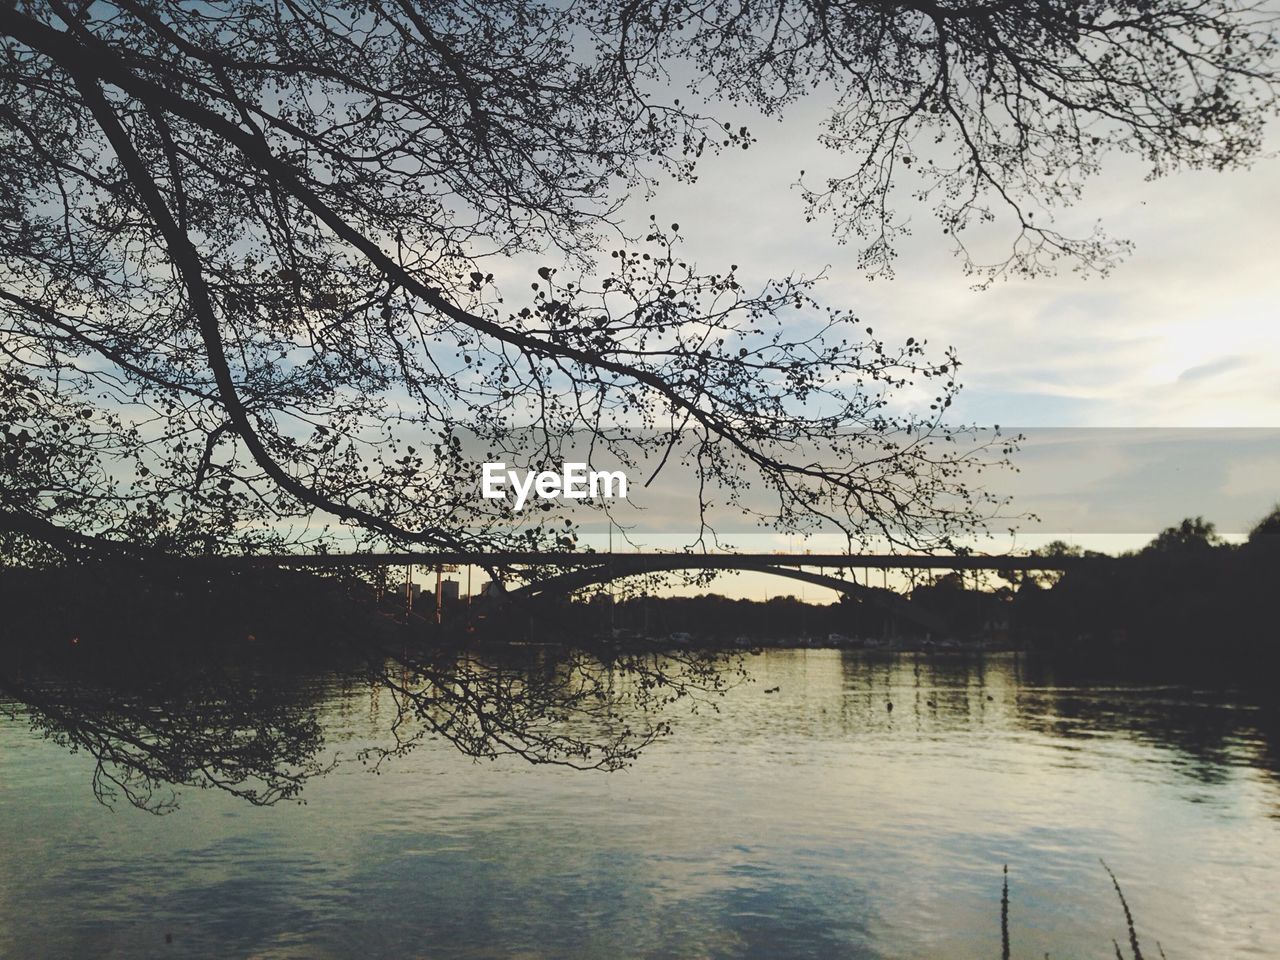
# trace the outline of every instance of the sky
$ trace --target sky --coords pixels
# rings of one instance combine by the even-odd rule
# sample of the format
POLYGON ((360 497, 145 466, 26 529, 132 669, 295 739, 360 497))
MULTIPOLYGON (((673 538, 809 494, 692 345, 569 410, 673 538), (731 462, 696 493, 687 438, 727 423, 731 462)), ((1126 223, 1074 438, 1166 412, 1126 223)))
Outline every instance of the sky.
MULTIPOLYGON (((895 279, 869 281, 857 270, 855 249, 837 244, 823 220, 806 224, 800 195, 790 187, 800 170, 839 169, 842 160, 815 143, 822 110, 813 103, 780 122, 755 123, 758 145, 707 160, 706 175, 695 185, 666 184, 653 202, 633 209, 680 222, 689 256, 703 264, 731 258, 748 274, 763 275, 830 267, 818 293, 829 302, 852 308, 884 337, 926 336, 933 345, 955 344, 966 367, 958 417, 1023 426, 1280 427, 1280 324, 1276 324, 1280 285, 1280 157, 1266 156, 1246 172, 1188 172, 1147 183, 1142 166, 1119 157, 1096 178, 1069 217, 1083 233, 1099 218, 1110 232, 1135 242, 1135 251, 1106 278, 1083 278, 1067 271, 1055 278, 998 282, 988 291, 976 291, 926 210, 914 210, 915 237, 901 249, 895 279)), ((1280 132, 1273 126, 1270 151, 1280 149, 1280 132)))
MULTIPOLYGON (((1083 233, 1098 219, 1110 233, 1133 241, 1135 250, 1106 277, 1082 277, 1065 267, 1057 277, 998 281, 988 290, 975 290, 927 210, 913 210, 914 235, 901 251, 892 280, 869 280, 857 269, 855 249, 836 242, 826 221, 805 222, 802 199, 793 185, 800 170, 836 169, 849 162, 816 144, 822 105, 814 101, 790 113, 784 123, 755 119, 756 146, 709 159, 698 184, 665 184, 651 202, 632 203, 635 223, 654 213, 660 222, 679 221, 686 255, 706 268, 733 261, 747 278, 827 269, 816 295, 834 305, 851 308, 888 341, 926 337, 935 350, 954 344, 962 361, 963 392, 953 410, 954 420, 1014 428, 1101 429, 1089 457, 1115 461, 1151 494, 1153 482, 1175 487, 1185 479, 1168 470, 1162 478, 1143 474, 1134 457, 1157 463, 1179 454, 1193 467, 1209 444, 1217 461, 1218 486, 1197 481, 1186 488, 1198 498, 1195 513, 1212 514, 1215 505, 1229 512, 1230 532, 1242 532, 1280 498, 1280 454, 1270 434, 1280 427, 1280 191, 1280 129, 1273 126, 1268 153, 1246 171, 1180 173, 1149 182, 1141 165, 1122 157, 1105 167, 1063 222, 1083 233), (1124 459, 1111 455, 1136 435, 1117 435, 1115 428, 1158 428, 1124 459), (1222 435, 1223 428, 1256 428, 1266 433, 1222 435)), ((1014 484, 1023 494, 1050 493, 1056 475, 1039 451, 1027 479, 1014 484)), ((1096 487, 1102 489, 1107 474, 1094 462, 1096 487)), ((1115 532, 1116 523, 1103 523, 1097 533, 1115 532)), ((1076 493, 1087 497, 1090 484, 1076 484, 1076 493)), ((1110 496, 1123 498, 1125 491, 1112 485, 1110 496)), ((1033 442, 1048 435, 1035 429, 1033 442)))
MULTIPOLYGON (((981 546, 993 551, 1034 546, 1059 538, 1111 553, 1137 547, 1184 516, 1203 515, 1236 540, 1280 499, 1280 129, 1273 124, 1267 151, 1248 171, 1178 173, 1151 182, 1137 162, 1114 157, 1060 223, 1083 234, 1099 219, 1110 234, 1133 241, 1134 249, 1107 277, 1081 277, 1066 267, 1054 278, 999 280, 988 290, 975 290, 928 211, 917 207, 892 280, 869 280, 857 269, 855 249, 834 240, 829 221, 806 222, 802 198, 793 186, 800 171, 836 170, 847 161, 817 145, 822 104, 812 101, 790 111, 784 121, 748 119, 758 142, 750 149, 707 158, 697 184, 664 184, 651 200, 632 199, 629 221, 679 222, 683 256, 708 269, 738 263, 741 277, 760 280, 794 271, 828 276, 814 293, 829 304, 849 308, 889 342, 925 337, 936 350, 953 344, 963 362, 963 389, 953 419, 1025 430, 1029 439, 1015 462, 1022 472, 995 482, 1024 510, 1042 517, 981 546)), ((677 498, 651 497, 630 535, 647 550, 682 545, 683 513, 662 507, 677 498)), ((743 533, 728 537, 738 549, 842 549, 834 538, 743 533)), ((742 576, 720 580, 717 591, 744 597, 797 589, 789 582, 742 576)), ((608 537, 597 529, 585 541, 602 548, 608 537)))

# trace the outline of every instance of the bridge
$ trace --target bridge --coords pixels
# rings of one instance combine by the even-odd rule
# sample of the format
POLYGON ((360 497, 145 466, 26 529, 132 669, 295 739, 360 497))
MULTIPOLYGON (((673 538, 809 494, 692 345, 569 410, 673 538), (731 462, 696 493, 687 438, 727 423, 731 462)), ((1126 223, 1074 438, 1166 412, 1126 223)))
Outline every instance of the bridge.
POLYGON ((650 553, 493 551, 489 552, 439 551, 382 553, 263 556, 242 559, 245 565, 325 568, 417 566, 432 568, 475 566, 490 570, 506 599, 566 595, 580 589, 628 577, 692 570, 742 570, 773 575, 828 588, 848 597, 873 604, 931 631, 943 632, 947 626, 942 619, 917 607, 892 590, 856 580, 854 570, 1039 571, 1064 571, 1103 562, 1111 558, 1045 557, 1022 555, 932 554, 731 553, 657 552, 650 553), (531 575, 532 571, 551 569, 559 571, 548 576, 531 575), (508 580, 522 580, 520 586, 507 587, 508 580))
POLYGON ((301 567, 324 568, 400 566, 470 565, 485 568, 506 569, 539 567, 580 568, 610 563, 622 564, 638 572, 686 569, 736 569, 762 566, 831 569, 912 569, 1041 571, 1066 571, 1109 561, 1112 557, 1049 557, 1009 554, 861 554, 774 552, 770 553, 664 552, 600 552, 587 550, 576 552, 521 551, 430 551, 257 555, 226 559, 240 567, 301 567))

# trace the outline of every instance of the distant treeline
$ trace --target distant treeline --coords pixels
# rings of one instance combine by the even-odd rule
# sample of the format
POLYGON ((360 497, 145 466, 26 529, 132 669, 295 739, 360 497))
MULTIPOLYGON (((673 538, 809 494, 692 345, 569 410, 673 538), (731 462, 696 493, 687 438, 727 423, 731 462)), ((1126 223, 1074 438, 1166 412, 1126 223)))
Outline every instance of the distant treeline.
MULTIPOLYGON (((1243 544, 1228 544, 1216 532, 1213 524, 1195 516, 1165 530, 1143 549, 1114 558, 1057 541, 1034 552, 1042 556, 1097 557, 1098 564, 1083 564, 1065 573, 1003 571, 980 586, 958 573, 946 573, 913 587, 908 594, 912 606, 942 618, 948 625, 947 639, 996 641, 1026 648, 1084 653, 1109 652, 1180 660, 1219 656, 1280 663, 1280 511, 1279 507, 1256 525, 1243 544)), ((762 602, 730 599, 710 594, 697 597, 640 597, 617 602, 608 619, 614 628, 653 635, 676 631, 719 641, 741 637, 767 642, 806 638, 827 642, 829 638, 920 637, 923 629, 875 602, 846 599, 824 606, 804 603, 789 595, 762 602)))
POLYGON ((820 644, 835 645, 887 638, 975 641, 1040 650, 1089 654, 1108 652, 1173 660, 1220 657, 1248 663, 1280 663, 1276 596, 1280 578, 1280 511, 1278 507, 1255 527, 1244 544, 1227 544, 1203 518, 1190 518, 1162 532, 1145 548, 1119 557, 1093 554, 1059 541, 1035 552, 1043 556, 1097 557, 1098 564, 1083 564, 1065 573, 1007 571, 989 575, 981 586, 955 572, 935 576, 908 591, 908 605, 946 623, 946 631, 929 633, 885 600, 886 592, 819 606, 784 595, 766 601, 736 600, 713 594, 679 597, 628 594, 615 601, 603 591, 571 601, 551 597, 529 603, 496 604, 489 599, 445 601, 442 630, 434 628, 434 598, 423 598, 414 616, 407 619, 403 595, 394 589, 380 591, 363 575, 318 575, 289 571, 231 571, 179 564, 160 570, 92 562, 32 569, 0 568, 0 605, 6 612, 3 634, 30 638, 108 637, 121 640, 163 637, 302 640, 309 644, 407 620, 423 633, 500 642, 515 640, 587 641, 651 638, 692 646, 820 644))
MULTIPOLYGON (((1280 605, 1276 602, 1280 580, 1280 506, 1255 525, 1244 544, 1226 544, 1211 523, 1195 516, 1163 531, 1147 547, 1099 565, 1086 565, 1062 575, 1005 575, 1013 584, 1012 611, 1016 634, 1029 646, 1086 651, 1097 648, 1114 648, 1147 656, 1172 658, 1229 656, 1280 662, 1280 605)), ((1088 556, 1078 549, 1057 542, 1041 552, 1088 556)))
POLYGON ((0 608, 5 612, 0 627, 0 642, 106 643, 149 646, 155 643, 220 645, 248 640, 303 642, 310 644, 340 638, 368 622, 368 605, 347 589, 335 589, 335 580, 293 571, 262 570, 229 571, 175 561, 171 567, 141 566, 101 559, 59 566, 0 568, 0 608))

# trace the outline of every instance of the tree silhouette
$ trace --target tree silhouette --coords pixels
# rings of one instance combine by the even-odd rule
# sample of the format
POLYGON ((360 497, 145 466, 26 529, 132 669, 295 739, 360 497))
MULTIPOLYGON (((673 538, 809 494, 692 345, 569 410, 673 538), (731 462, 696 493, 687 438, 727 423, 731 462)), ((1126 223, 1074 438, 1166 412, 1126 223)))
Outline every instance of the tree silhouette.
POLYGON ((917 191, 964 253, 964 230, 1008 208, 1017 231, 1009 260, 977 271, 1039 273, 1057 256, 1101 270, 1117 250, 1096 237, 1073 241, 1053 230, 1047 211, 1072 199, 1108 149, 1138 151, 1157 173, 1179 166, 1231 167, 1255 155, 1272 91, 1270 21, 1250 4, 1231 0, 1066 3, 674 2, 548 6, 523 0, 435 6, 410 0, 237 0, 212 7, 159 0, 0 3, 0 203, 6 212, 0 232, 0 525, 15 537, 193 554, 333 544, 332 523, 348 526, 363 545, 572 547, 568 521, 535 512, 521 523, 474 492, 479 460, 508 459, 537 468, 559 461, 574 435, 591 437, 591 455, 632 465, 680 459, 695 475, 703 507, 717 488, 732 500, 751 482, 774 494, 758 519, 788 528, 821 518, 856 538, 878 536, 919 549, 946 547, 998 509, 998 501, 965 483, 965 465, 1002 458, 1008 443, 962 443, 942 419, 958 388, 956 357, 908 338, 894 346, 814 295, 815 277, 792 274, 748 288, 731 264, 703 270, 680 257, 678 224, 628 234, 619 211, 623 190, 645 192, 660 177, 691 178, 705 154, 752 143, 748 129, 720 118, 733 104, 664 98, 662 79, 678 63, 692 85, 776 114, 818 85, 838 92, 823 142, 857 157, 849 175, 806 190, 812 216, 830 210, 872 270, 887 270, 902 223, 893 205, 897 190, 917 191), (914 412, 902 397, 914 387, 929 397, 914 412))
MULTIPOLYGON (((1017 587, 1028 586, 1032 588, 1051 586, 1059 582, 1063 575, 1062 571, 1006 571, 998 571, 999 576, 1017 587)), ((1029 555, 1050 558, 1076 558, 1098 554, 1092 551, 1085 551, 1077 545, 1070 544, 1062 540, 1054 540, 1044 546, 1032 549, 1029 555)))
POLYGON ((633 71, 660 74, 664 63, 695 52, 704 68, 690 86, 700 90, 704 73, 721 93, 777 114, 815 89, 831 89, 835 100, 820 137, 823 144, 855 160, 848 172, 803 185, 810 217, 829 217, 840 237, 860 244, 860 264, 873 274, 891 273, 896 241, 908 232, 908 219, 891 199, 911 195, 928 206, 971 273, 986 281, 1011 274, 1041 276, 1063 258, 1085 272, 1105 272, 1128 247, 1098 230, 1085 238, 1066 235, 1054 227, 1054 211, 1073 204, 1110 150, 1135 154, 1158 176, 1180 167, 1231 168, 1259 151, 1262 122, 1274 105, 1275 11, 1252 0, 1032 2, 868 2, 864 0, 682 0, 657 4, 599 5, 617 40, 616 56, 633 71), (998 220, 1009 223, 1014 234, 1004 257, 976 261, 966 239, 975 227, 998 220))
POLYGON ((1166 528, 1143 550, 1148 553, 1162 553, 1167 554, 1204 552, 1223 543, 1222 539, 1216 532, 1215 524, 1198 516, 1193 518, 1185 518, 1178 526, 1166 528))
POLYGON ((1274 541, 1280 541, 1280 505, 1277 505, 1264 517, 1257 522, 1251 530, 1249 534, 1248 542, 1257 545, 1270 544, 1274 541))

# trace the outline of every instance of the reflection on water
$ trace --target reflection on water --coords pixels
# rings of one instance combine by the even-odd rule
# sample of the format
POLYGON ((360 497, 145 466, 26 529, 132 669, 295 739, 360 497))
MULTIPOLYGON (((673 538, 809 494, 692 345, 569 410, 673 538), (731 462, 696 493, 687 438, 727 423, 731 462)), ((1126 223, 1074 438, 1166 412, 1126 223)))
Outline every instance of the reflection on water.
POLYGON ((156 654, 110 665, 67 653, 57 662, 9 663, 1 670, 9 711, 0 720, 0 956, 349 957, 998 957, 1001 864, 1010 864, 1013 956, 1106 957, 1126 931, 1100 856, 1118 873, 1151 955, 1158 939, 1170 958, 1280 956, 1280 917, 1271 902, 1280 881, 1280 788, 1273 698, 1215 686, 1074 673, 1010 655, 971 657, 878 656, 832 651, 772 651, 745 659, 746 684, 730 659, 635 656, 608 661, 545 652, 485 659, 367 651, 175 664, 156 654))
POLYGON ((334 771, 344 758, 324 756, 323 714, 332 708, 335 688, 347 699, 357 687, 369 690, 371 717, 378 720, 366 744, 346 757, 378 770, 389 758, 406 755, 427 739, 440 738, 471 758, 519 757, 533 764, 551 763, 581 769, 618 770, 671 728, 664 712, 677 703, 708 703, 744 677, 740 656, 710 652, 639 654, 611 651, 608 656, 558 648, 497 648, 482 656, 474 652, 371 643, 300 652, 242 646, 203 651, 80 647, 78 640, 58 651, 42 650, 0 670, 0 692, 13 706, 9 712, 58 745, 86 753, 95 761, 90 781, 95 798, 109 805, 120 799, 156 814, 176 809, 180 786, 215 788, 262 807, 298 797, 306 780, 334 771))

